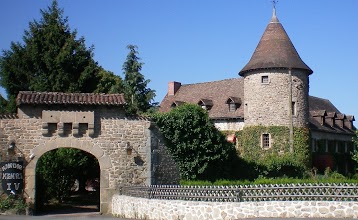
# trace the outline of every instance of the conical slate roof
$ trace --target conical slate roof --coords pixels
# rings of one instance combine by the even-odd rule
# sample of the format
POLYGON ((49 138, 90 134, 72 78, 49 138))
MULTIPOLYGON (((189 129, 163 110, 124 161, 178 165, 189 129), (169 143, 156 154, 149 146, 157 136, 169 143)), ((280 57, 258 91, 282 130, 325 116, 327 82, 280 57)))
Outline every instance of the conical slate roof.
POLYGON ((314 72, 303 62, 292 43, 282 25, 277 18, 275 10, 274 8, 272 18, 265 31, 261 39, 250 60, 246 65, 239 73, 240 76, 244 76, 245 73, 256 70, 265 69, 301 69, 305 71, 309 74, 314 72))

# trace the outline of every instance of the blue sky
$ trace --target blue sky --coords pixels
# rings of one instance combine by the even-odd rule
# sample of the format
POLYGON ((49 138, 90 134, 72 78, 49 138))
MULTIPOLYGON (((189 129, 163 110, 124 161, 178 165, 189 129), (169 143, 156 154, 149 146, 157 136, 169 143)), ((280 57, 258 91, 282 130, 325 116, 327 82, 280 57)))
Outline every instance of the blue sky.
MULTIPOLYGON (((268 0, 109 0, 93 1, 85 0, 58 0, 59 6, 64 9, 64 15, 68 17, 71 30, 77 29, 78 36, 84 36, 88 47, 94 44, 94 59, 104 68, 122 76, 122 65, 128 52, 126 48, 128 44, 138 45, 139 55, 144 63, 142 74, 152 82, 148 86, 156 91, 156 101, 160 102, 167 92, 167 84, 171 81, 177 81, 185 84, 203 82, 239 77, 238 73, 249 60, 261 37, 272 15, 272 2, 268 0)), ((343 113, 353 115, 358 119, 357 85, 358 77, 358 0, 331 1, 323 0, 279 0, 277 7, 277 15, 304 62, 315 72, 310 77, 310 95, 328 99, 343 113)), ((18 0, 1 0, 0 5, 0 49, 9 49, 11 41, 22 41, 22 37, 30 21, 41 18, 40 10, 45 8, 51 4, 51 0, 32 1, 18 0)))

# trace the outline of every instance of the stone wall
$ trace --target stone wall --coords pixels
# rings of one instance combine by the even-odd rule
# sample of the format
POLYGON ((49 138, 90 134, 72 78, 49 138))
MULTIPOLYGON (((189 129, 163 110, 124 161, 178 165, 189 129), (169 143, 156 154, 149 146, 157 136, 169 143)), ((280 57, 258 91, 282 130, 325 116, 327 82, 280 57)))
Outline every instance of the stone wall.
POLYGON ((178 219, 187 220, 199 220, 204 219, 208 220, 215 219, 220 220, 225 219, 225 220, 249 218, 358 218, 358 202, 320 201, 285 201, 263 202, 227 202, 223 203, 217 202, 199 202, 172 200, 161 200, 137 198, 119 195, 114 195, 112 201, 112 214, 119 217, 125 218, 165 220, 174 220, 178 219))
POLYGON ((243 129, 245 124, 244 123, 244 119, 213 119, 214 124, 217 129, 221 131, 238 131, 243 129))
MULTIPOLYGON (((244 96, 245 126, 258 125, 269 126, 273 125, 280 126, 288 126, 290 122, 290 108, 291 103, 289 102, 290 90, 290 77, 287 70, 277 70, 274 72, 264 72, 256 71, 246 74, 244 80, 244 96), (268 76, 268 83, 262 83, 262 76, 268 76)), ((296 102, 296 113, 293 117, 293 123, 294 127, 306 127, 308 120, 308 97, 309 83, 307 74, 301 71, 296 70, 292 70, 292 102, 296 102)))
MULTIPOLYGON (((157 126, 151 126, 152 138, 152 145, 151 164, 152 178, 151 185, 174 185, 179 183, 180 179, 180 175, 179 170, 175 162, 171 156, 167 147, 165 146, 164 139, 157 126)), ((146 184, 149 185, 151 184, 146 184)))
POLYGON ((59 148, 76 148, 88 152, 97 158, 100 166, 100 208, 103 213, 110 212, 112 196, 121 185, 127 185, 174 184, 179 178, 175 164, 169 155, 160 134, 150 120, 143 118, 126 118, 122 108, 105 106, 65 106, 47 105, 41 106, 25 105, 18 109, 17 117, 8 118, 0 117, 0 153, 1 161, 24 161, 25 169, 25 194, 29 202, 35 202, 36 189, 35 180, 37 162, 42 155, 51 150, 59 148), (9 153, 7 147, 11 141, 15 141, 16 147, 14 152, 9 153), (158 158, 163 158, 152 165, 153 154, 158 158), (133 148, 132 154, 128 156, 127 147, 133 148))

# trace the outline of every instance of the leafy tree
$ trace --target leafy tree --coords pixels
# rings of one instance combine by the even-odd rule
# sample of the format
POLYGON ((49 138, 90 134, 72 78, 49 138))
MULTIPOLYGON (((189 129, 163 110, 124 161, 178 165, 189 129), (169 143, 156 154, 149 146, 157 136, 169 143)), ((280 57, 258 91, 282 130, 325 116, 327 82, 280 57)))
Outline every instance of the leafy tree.
POLYGON ((122 68, 124 72, 124 93, 127 104, 128 103, 126 112, 129 114, 135 114, 142 113, 147 111, 151 108, 158 104, 152 102, 155 96, 155 90, 146 87, 150 81, 149 79, 145 80, 144 76, 140 73, 143 64, 138 56, 137 46, 132 45, 128 45, 129 52, 125 61, 122 68))
POLYGON ((82 191, 85 189, 85 183, 87 179, 92 179, 99 176, 99 168, 98 161, 94 157, 83 151, 71 148, 62 148, 50 151, 41 156, 36 167, 37 198, 39 203, 41 204, 50 200, 51 199, 55 199, 60 203, 64 202, 65 200, 70 194, 76 179, 79 180, 79 190, 82 191))
POLYGON ((157 113, 153 115, 153 120, 155 121, 165 138, 167 146, 171 154, 178 165, 182 179, 192 180, 196 179, 205 180, 211 180, 223 178, 229 178, 231 175, 230 170, 230 166, 234 161, 236 155, 236 151, 234 147, 231 143, 227 142, 225 137, 221 132, 217 130, 212 122, 209 118, 207 112, 198 105, 190 104, 185 104, 175 108, 167 113, 157 113))
POLYGON ((0 84, 7 91, 9 102, 8 111, 15 112, 15 100, 19 91, 27 91, 82 92, 92 92, 96 90, 98 82, 100 79, 98 74, 99 70, 99 65, 93 60, 93 46, 86 49, 84 37, 76 39, 77 32, 69 30, 68 19, 63 17, 63 10, 59 8, 56 0, 46 10, 41 10, 42 17, 40 21, 33 20, 29 25, 29 30, 25 30, 23 38, 23 44, 16 42, 12 42, 9 50, 4 50, 0 60, 0 84))
POLYGON ((111 93, 109 94, 118 93, 123 93, 123 82, 120 76, 115 75, 113 72, 107 71, 101 68, 101 69, 99 73, 100 80, 99 81, 96 90, 93 92, 98 93, 111 93))

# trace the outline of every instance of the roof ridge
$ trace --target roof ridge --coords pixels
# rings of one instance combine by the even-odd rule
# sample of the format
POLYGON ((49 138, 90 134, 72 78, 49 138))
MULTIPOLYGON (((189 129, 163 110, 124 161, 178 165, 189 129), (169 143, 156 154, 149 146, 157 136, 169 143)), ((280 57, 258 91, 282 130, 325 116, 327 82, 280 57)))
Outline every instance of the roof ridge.
POLYGON ((123 93, 106 94, 104 93, 76 93, 54 92, 47 92, 25 91, 19 91, 16 101, 18 106, 22 104, 62 104, 67 105, 65 104, 86 105, 107 105, 120 106, 126 104, 123 93))
POLYGON ((309 97, 323 100, 331 102, 329 101, 331 100, 324 98, 318 97, 310 95, 309 96, 309 97))
POLYGON ((180 86, 186 86, 195 85, 202 84, 215 83, 225 81, 239 80, 243 80, 243 78, 241 77, 232 77, 234 78, 229 78, 221 80, 212 81, 202 82, 187 84, 183 84, 180 86))

